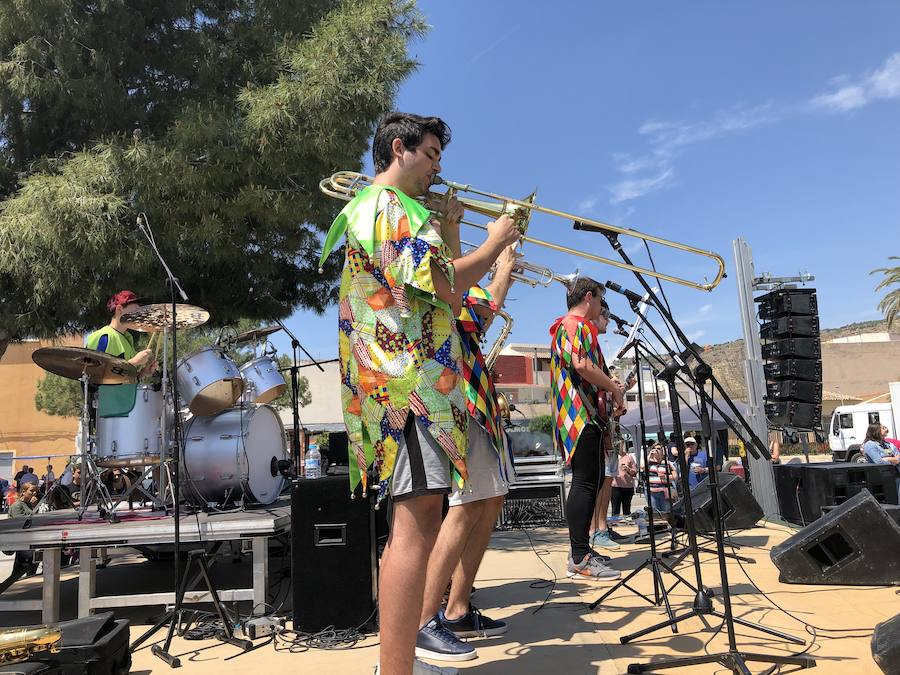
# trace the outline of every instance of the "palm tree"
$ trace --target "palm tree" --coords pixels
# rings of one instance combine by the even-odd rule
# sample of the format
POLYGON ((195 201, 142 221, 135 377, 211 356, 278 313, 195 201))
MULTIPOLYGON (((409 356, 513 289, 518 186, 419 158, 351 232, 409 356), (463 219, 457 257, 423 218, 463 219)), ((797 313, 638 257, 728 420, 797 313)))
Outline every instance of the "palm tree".
MULTIPOLYGON (((890 291, 879 303, 878 309, 883 312, 890 328, 900 312, 900 286, 890 291)), ((883 273, 884 277, 876 287, 876 291, 896 284, 900 285, 900 266, 874 269, 870 274, 883 273)), ((900 257, 896 256, 890 256, 888 260, 900 261, 900 257)))

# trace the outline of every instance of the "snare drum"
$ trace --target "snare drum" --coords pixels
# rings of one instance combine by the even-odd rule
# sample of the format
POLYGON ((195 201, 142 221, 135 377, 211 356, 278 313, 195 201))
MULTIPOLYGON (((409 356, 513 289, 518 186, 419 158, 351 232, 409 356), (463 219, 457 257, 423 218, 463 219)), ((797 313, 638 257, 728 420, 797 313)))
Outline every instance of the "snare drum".
POLYGON ((276 500, 285 482, 277 466, 279 460, 288 459, 286 438, 280 418, 271 406, 250 406, 233 407, 212 417, 194 417, 185 426, 184 460, 185 478, 194 486, 183 491, 186 496, 200 496, 205 503, 224 504, 235 501, 254 502, 269 504, 276 500))
POLYGON ((239 399, 243 390, 244 384, 236 364, 218 347, 206 347, 198 350, 180 360, 177 365, 176 373, 179 395, 186 403, 191 412, 198 416, 213 415, 234 405, 239 399))
POLYGON ((264 356, 250 361, 240 367, 240 372, 245 383, 243 401, 247 403, 265 404, 274 400, 286 391, 287 385, 282 375, 279 371, 277 362, 268 356, 264 356))
POLYGON ((97 418, 96 437, 97 441, 96 450, 98 465, 105 467, 141 466, 157 463, 161 455, 162 441, 160 418, 163 408, 163 399, 161 391, 154 391, 151 385, 138 385, 134 407, 126 417, 101 417, 97 418))

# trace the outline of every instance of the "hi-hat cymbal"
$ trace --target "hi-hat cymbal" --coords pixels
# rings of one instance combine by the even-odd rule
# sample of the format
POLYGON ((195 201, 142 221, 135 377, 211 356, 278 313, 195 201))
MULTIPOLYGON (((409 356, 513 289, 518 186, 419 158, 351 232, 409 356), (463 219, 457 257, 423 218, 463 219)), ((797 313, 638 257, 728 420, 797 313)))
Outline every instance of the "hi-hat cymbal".
POLYGON ((266 326, 241 333, 231 340, 235 343, 241 343, 251 341, 258 340, 282 329, 279 325, 274 325, 266 326))
POLYGON ((83 373, 87 374, 89 382, 93 384, 115 384, 132 383, 137 381, 137 369, 125 360, 99 351, 75 347, 47 347, 36 350, 32 355, 33 361, 43 369, 69 379, 80 379, 83 373))
MULTIPOLYGON (((123 314, 120 320, 127 328, 143 332, 159 332, 172 327, 172 305, 165 303, 144 305, 133 311, 123 314)), ((210 316, 209 312, 199 307, 186 304, 177 304, 175 315, 177 329, 192 328, 206 323, 210 316)))

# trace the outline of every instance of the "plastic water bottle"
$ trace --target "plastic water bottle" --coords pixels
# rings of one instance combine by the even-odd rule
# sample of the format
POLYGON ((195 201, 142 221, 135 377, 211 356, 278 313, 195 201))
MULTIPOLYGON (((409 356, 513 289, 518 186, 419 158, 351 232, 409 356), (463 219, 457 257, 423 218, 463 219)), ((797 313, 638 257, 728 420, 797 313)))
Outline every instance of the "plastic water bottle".
POLYGON ((316 479, 321 477, 321 455, 318 449, 317 443, 310 443, 305 459, 304 466, 304 474, 307 479, 316 479))

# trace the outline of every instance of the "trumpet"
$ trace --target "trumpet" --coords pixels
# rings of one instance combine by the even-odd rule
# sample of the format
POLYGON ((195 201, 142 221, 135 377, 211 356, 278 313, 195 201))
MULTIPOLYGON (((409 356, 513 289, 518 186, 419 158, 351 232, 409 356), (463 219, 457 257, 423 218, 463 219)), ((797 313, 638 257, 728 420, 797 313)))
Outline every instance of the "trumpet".
MULTIPOLYGON (((432 183, 445 185, 451 194, 466 192, 483 196, 495 201, 456 197, 466 210, 496 219, 505 214, 510 216, 523 235, 522 239, 527 242, 567 254, 704 291, 712 291, 725 276, 725 260, 716 253, 652 235, 534 204, 534 193, 524 199, 517 199, 475 189, 471 185, 453 182, 436 175, 432 183), (703 283, 592 254, 525 235, 532 212, 538 212, 597 227, 612 235, 626 235, 711 259, 717 267, 714 279, 703 283)), ((347 201, 353 200, 357 192, 372 184, 373 178, 357 172, 342 171, 320 181, 320 189, 324 194, 347 201)), ((486 225, 463 219, 463 223, 486 231, 486 225)))
MULTIPOLYGON (((549 287, 555 282, 561 283, 568 289, 579 276, 579 271, 564 275, 557 274, 550 267, 538 265, 521 259, 516 261, 516 265, 510 276, 512 280, 526 284, 534 288, 538 286, 549 287), (531 277, 526 273, 535 275, 531 277)), ((461 240, 461 244, 475 248, 479 245, 471 242, 461 240)), ((491 271, 490 279, 494 279, 495 271, 491 271)))

